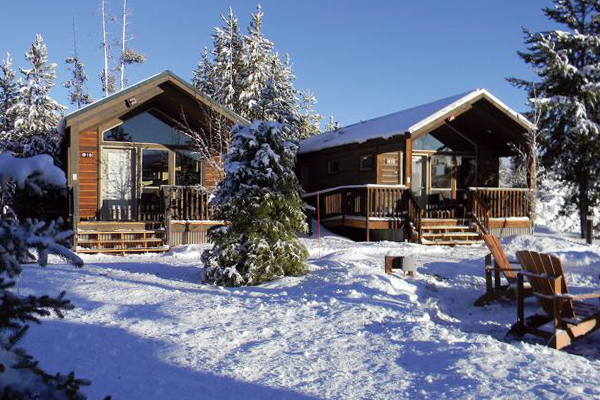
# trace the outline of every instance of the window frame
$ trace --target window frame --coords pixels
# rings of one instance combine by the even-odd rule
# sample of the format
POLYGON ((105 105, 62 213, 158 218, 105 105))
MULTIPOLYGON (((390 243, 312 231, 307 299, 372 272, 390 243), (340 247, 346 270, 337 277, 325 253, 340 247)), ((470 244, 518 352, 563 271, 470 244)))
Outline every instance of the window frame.
POLYGON ((337 159, 332 159, 328 160, 327 165, 327 171, 329 175, 339 174, 340 170, 340 163, 339 158, 335 158, 337 159), (335 164, 336 168, 332 168, 335 164))
POLYGON ((362 171, 373 171, 375 168, 376 163, 375 160, 375 155, 373 154, 367 154, 365 155, 361 155, 359 158, 359 170, 362 171), (363 163, 364 160, 370 158, 371 160, 371 165, 365 167, 363 163))

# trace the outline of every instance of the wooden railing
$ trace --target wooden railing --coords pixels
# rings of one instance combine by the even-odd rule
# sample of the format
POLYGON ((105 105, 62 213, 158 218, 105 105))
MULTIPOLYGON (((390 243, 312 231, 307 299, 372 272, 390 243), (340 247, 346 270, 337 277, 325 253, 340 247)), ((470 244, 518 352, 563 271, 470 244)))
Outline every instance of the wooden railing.
POLYGON ((405 200, 405 208, 407 211, 407 221, 410 229, 418 235, 417 239, 419 243, 421 239, 421 222, 424 214, 424 210, 420 207, 418 202, 413 193, 411 189, 407 189, 404 194, 405 200))
POLYGON ((490 188, 479 187, 470 189, 470 193, 476 193, 483 204, 487 205, 489 209, 491 218, 529 217, 530 213, 530 190, 517 188, 490 188))
POLYGON ((351 216, 369 218, 403 218, 404 209, 402 203, 404 193, 407 189, 403 186, 369 185, 362 185, 358 186, 346 186, 324 190, 321 192, 310 193, 303 196, 304 200, 321 212, 320 216, 321 220, 342 216, 351 216))
POLYGON ((490 207, 482 200, 477 191, 473 190, 469 192, 469 207, 471 211, 471 216, 474 223, 478 226, 479 230, 485 234, 489 233, 489 221, 491 213, 490 207))
POLYGON ((163 205, 165 218, 169 220, 210 220, 212 214, 208 204, 209 193, 206 189, 198 186, 161 186, 160 191, 160 195, 163 205))

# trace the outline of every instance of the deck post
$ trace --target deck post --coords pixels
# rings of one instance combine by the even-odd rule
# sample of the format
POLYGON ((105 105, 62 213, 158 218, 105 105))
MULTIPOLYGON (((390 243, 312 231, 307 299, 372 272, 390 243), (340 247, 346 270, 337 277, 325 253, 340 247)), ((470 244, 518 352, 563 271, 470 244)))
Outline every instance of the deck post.
POLYGON ((369 242, 370 240, 370 220, 369 220, 371 205, 370 190, 368 186, 366 188, 366 200, 365 215, 366 221, 365 225, 366 235, 366 241, 369 242))
POLYGON ((346 237, 346 224, 345 224, 347 209, 347 191, 343 190, 341 194, 341 199, 342 205, 341 203, 342 223, 342 235, 346 237))

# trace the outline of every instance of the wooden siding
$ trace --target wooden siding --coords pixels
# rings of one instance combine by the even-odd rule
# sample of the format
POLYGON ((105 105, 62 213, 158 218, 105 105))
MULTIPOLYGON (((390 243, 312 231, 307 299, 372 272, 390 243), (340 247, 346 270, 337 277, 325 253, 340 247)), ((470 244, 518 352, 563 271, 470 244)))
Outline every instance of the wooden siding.
POLYGON ((387 184, 394 185, 403 183, 403 159, 402 152, 396 151, 395 152, 391 152, 379 154, 377 162, 378 170, 378 184, 387 184))
POLYGON ((98 131, 95 129, 88 129, 79 133, 79 170, 78 174, 79 190, 79 204, 80 218, 94 218, 98 210, 98 187, 99 161, 98 154, 99 150, 98 143, 98 131), (91 154, 91 157, 83 157, 84 153, 91 154))
POLYGON ((220 178, 219 173, 215 167, 210 165, 212 164, 211 163, 208 162, 204 163, 204 181, 203 185, 208 188, 214 187, 218 185, 220 181, 220 178))
POLYGON ((306 154, 298 154, 297 172, 304 189, 308 192, 315 191, 338 186, 382 183, 381 180, 380 155, 393 152, 404 151, 404 135, 387 140, 382 140, 377 143, 354 144, 306 154), (360 170, 360 157, 370 155, 376 157, 375 167, 370 170, 360 170), (338 161, 338 173, 328 173, 328 165, 329 161, 338 161))

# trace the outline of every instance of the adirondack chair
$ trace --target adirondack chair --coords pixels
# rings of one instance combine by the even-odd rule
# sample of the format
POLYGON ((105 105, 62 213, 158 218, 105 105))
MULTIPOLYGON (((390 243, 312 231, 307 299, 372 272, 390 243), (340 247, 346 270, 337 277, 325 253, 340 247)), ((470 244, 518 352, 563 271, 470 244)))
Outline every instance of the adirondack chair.
MULTIPOLYGON (((498 237, 487 233, 483 235, 483 239, 490 252, 485 258, 486 293, 477 299, 474 304, 476 306, 482 306, 492 302, 504 300, 516 300, 516 285, 517 277, 515 273, 521 270, 519 262, 509 260, 500 243, 498 237), (503 274, 507 283, 503 285, 501 276, 503 274), (495 262, 492 264, 492 257, 495 262), (492 281, 492 273, 494 277, 492 281)), ((526 286, 529 294, 532 291, 526 286)))
POLYGON ((529 251, 519 251, 516 255, 524 269, 517 274, 517 322, 508 333, 520 337, 527 333, 539 336, 547 340, 547 345, 558 350, 571 344, 574 339, 588 334, 600 328, 600 307, 581 301, 587 299, 600 299, 600 292, 578 295, 569 294, 568 288, 563 269, 559 258, 546 254, 529 251), (525 276, 533 288, 533 293, 537 298, 543 310, 543 314, 538 314, 525 318, 522 291, 525 276), (542 326, 552 322, 552 330, 542 329, 542 326))

